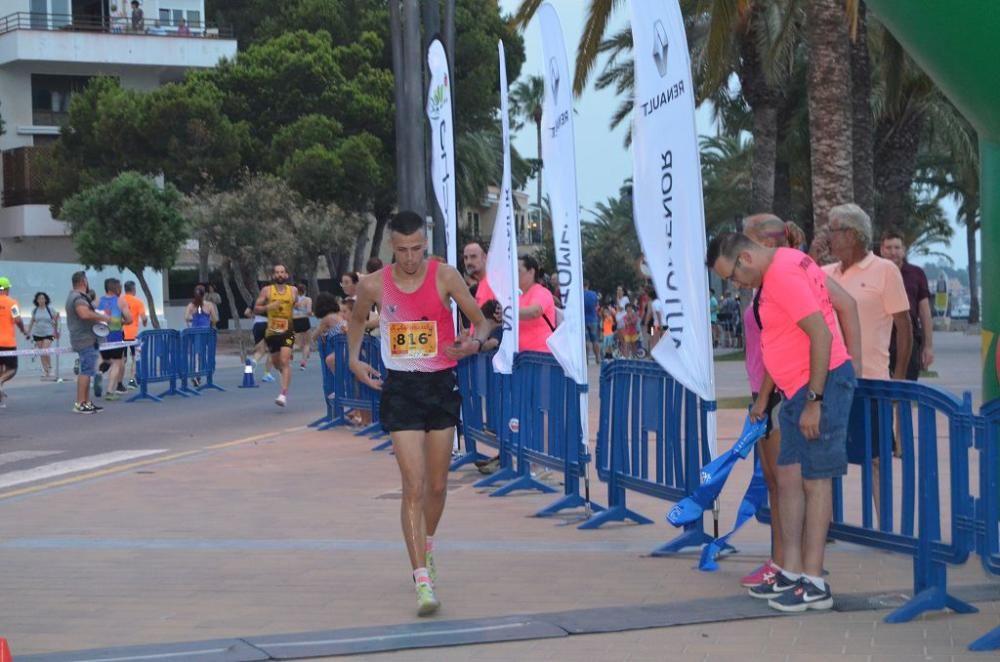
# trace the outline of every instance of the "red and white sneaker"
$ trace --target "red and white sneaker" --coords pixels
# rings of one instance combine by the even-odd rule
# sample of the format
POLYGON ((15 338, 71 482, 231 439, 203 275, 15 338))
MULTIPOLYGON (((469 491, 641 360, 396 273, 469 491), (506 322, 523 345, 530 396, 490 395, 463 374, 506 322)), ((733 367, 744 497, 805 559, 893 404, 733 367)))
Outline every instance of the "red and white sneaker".
POLYGON ((747 588, 751 588, 772 580, 778 571, 774 566, 772 560, 768 559, 767 561, 752 572, 741 579, 741 586, 747 588))

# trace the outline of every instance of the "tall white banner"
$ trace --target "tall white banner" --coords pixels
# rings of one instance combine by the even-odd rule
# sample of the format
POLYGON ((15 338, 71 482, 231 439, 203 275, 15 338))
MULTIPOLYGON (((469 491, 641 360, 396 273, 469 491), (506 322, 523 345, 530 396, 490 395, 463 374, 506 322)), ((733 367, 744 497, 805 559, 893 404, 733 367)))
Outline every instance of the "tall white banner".
POLYGON ((430 79, 426 112, 431 126, 432 145, 431 172, 435 197, 443 219, 446 242, 446 258, 448 265, 457 266, 457 210, 455 184, 455 166, 454 125, 450 75, 446 53, 441 41, 436 38, 428 47, 427 57, 430 79))
POLYGON ((572 85, 560 22, 556 10, 546 2, 538 11, 545 64, 545 90, 542 119, 542 157, 551 208, 557 270, 565 318, 546 343, 568 376, 579 384, 588 384, 583 297, 583 271, 576 175, 572 85))
POLYGON ((516 228, 514 218, 512 195, 508 94, 508 87, 503 40, 498 42, 499 61, 500 106, 503 146, 503 167, 501 183, 500 206, 493 229, 486 268, 488 282, 502 309, 503 336, 500 346, 493 359, 494 368, 501 374, 512 374, 514 357, 518 347, 518 321, 519 300, 516 228))
MULTIPOLYGON (((659 298, 663 300, 666 334, 653 350, 653 357, 680 383, 704 400, 715 401, 712 337, 708 306, 709 295, 707 270, 705 266, 706 236, 698 143, 695 119, 695 93, 683 20, 677 0, 631 0, 635 66, 635 105, 633 123, 633 198, 636 229, 659 298)), ((709 445, 715 457, 714 416, 709 416, 709 445)))

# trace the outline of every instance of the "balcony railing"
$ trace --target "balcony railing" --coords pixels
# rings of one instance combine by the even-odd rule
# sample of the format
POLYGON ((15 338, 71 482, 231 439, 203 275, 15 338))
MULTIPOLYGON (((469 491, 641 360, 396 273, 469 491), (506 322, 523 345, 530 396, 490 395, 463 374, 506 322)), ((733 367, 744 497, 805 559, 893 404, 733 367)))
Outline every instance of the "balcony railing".
POLYGON ((17 30, 37 30, 67 32, 105 33, 117 35, 145 36, 156 37, 223 38, 231 39, 233 35, 232 27, 222 27, 202 22, 187 23, 187 32, 182 32, 178 27, 173 25, 156 27, 152 20, 147 19, 143 31, 133 30, 131 20, 120 17, 102 17, 26 12, 17 12, 0 18, 0 35, 17 30))
POLYGON ((22 147, 2 151, 3 179, 3 191, 0 203, 3 207, 9 207, 32 204, 48 204, 49 200, 45 196, 38 166, 41 147, 22 147))

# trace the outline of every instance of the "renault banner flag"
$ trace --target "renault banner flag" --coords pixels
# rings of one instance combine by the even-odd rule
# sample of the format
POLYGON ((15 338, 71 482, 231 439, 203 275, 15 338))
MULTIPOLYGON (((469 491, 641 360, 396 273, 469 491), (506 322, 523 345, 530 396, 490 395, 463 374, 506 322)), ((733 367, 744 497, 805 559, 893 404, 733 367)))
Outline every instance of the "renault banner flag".
POLYGON ((586 354, 582 276, 582 257, 577 193, 572 86, 561 27, 556 10, 547 2, 537 12, 540 21, 545 67, 545 89, 542 119, 542 152, 552 216, 552 228, 561 298, 565 318, 546 343, 568 376, 579 384, 588 384, 586 354))
MULTIPOLYGON (((657 294, 664 304, 665 338, 654 347, 653 357, 680 383, 706 401, 715 401, 712 337, 708 309, 708 274, 705 266, 706 240, 698 143, 695 121, 695 94, 683 20, 677 0, 631 0, 635 68, 635 103, 633 127, 634 188, 633 197, 636 229, 657 294)), ((714 415, 709 416, 708 442, 712 456, 716 456, 714 415)))
POLYGON ((430 79, 426 112, 431 126, 432 146, 432 177, 434 194, 443 219, 446 242, 446 262, 457 267, 457 212, 455 182, 454 128, 450 73, 446 53, 440 40, 434 39, 429 46, 427 56, 430 79))
POLYGON ((512 374, 514 358, 518 345, 518 317, 519 303, 517 249, 517 240, 512 197, 508 88, 503 42, 499 41, 500 110, 502 129, 503 166, 501 185, 500 206, 493 229, 487 263, 487 280, 502 310, 503 337, 500 346, 493 359, 494 368, 501 374, 512 374))

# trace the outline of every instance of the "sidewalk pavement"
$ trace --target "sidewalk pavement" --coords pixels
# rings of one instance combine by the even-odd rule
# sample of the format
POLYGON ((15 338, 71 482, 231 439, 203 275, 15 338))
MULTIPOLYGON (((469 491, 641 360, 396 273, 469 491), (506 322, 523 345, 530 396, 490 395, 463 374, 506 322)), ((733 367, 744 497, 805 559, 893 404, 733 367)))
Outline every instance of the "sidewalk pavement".
MULTIPOLYGON (((116 646, 277 634, 415 622, 415 599, 399 528, 399 482, 393 456, 369 451, 372 443, 343 431, 301 430, 12 499, 0 499, 0 560, 5 570, 0 581, 0 623, 15 655, 116 646)), ((723 560, 717 573, 693 570, 697 557, 651 558, 644 554, 676 534, 663 520, 669 504, 630 494, 630 506, 658 521, 653 526, 610 525, 599 531, 581 532, 566 522, 525 517, 551 501, 553 496, 529 494, 490 499, 471 486, 480 474, 466 469, 453 474, 447 511, 436 539, 442 609, 435 621, 602 607, 610 608, 732 596, 732 601, 748 601, 737 579, 765 558, 768 530, 753 523, 735 540, 742 553, 723 560)), ((731 660, 918 659, 992 659, 964 650, 972 640, 1000 624, 999 603, 980 603, 975 615, 931 614, 907 625, 882 624, 886 611, 838 612, 531 641, 373 655, 367 659, 606 659, 731 660)), ((836 595, 910 592, 912 560, 838 542, 830 547, 827 565, 836 595)), ((749 476, 749 463, 738 465, 723 500, 723 527, 730 524, 749 476)), ((976 559, 949 573, 952 587, 989 583, 976 559)), ((720 447, 735 439, 742 412, 720 411, 720 447)), ((594 480, 594 499, 604 502, 603 485, 594 480)))

